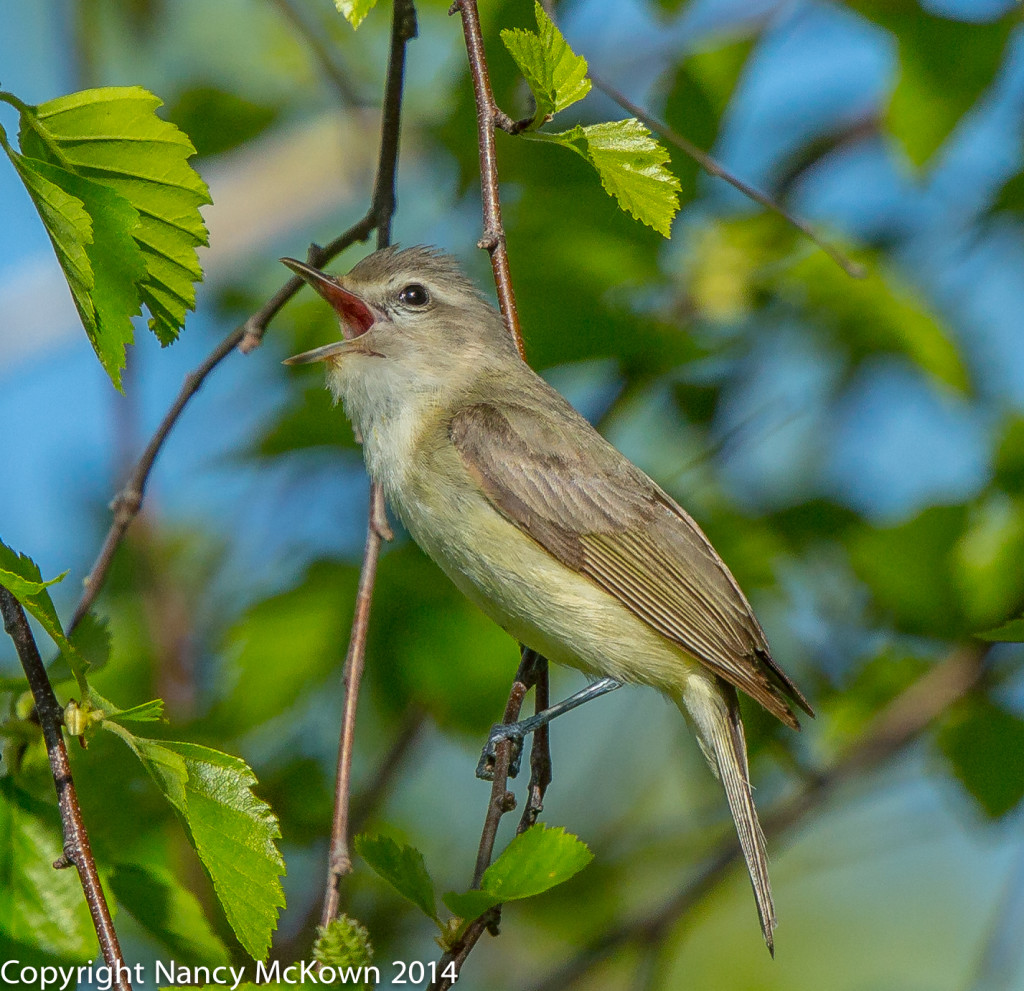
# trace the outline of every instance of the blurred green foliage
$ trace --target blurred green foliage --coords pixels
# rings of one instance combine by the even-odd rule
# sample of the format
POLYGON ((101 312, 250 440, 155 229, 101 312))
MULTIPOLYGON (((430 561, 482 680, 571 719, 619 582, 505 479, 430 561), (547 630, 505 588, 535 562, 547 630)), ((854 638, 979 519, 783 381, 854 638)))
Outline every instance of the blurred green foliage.
POLYGON ((189 136, 199 156, 211 156, 226 152, 252 141, 275 123, 281 117, 281 108, 251 100, 239 94, 221 89, 214 85, 194 85, 178 93, 173 104, 167 108, 167 117, 189 136))
MULTIPOLYGON (((1010 33, 1019 21, 1019 12, 1011 11, 986 23, 972 23, 969 29, 960 21, 931 12, 912 0, 853 0, 848 5, 891 33, 899 47, 899 76, 888 110, 888 123, 914 163, 922 166, 943 145, 953 129, 980 99, 993 82, 1003 62, 1010 33)), ((968 5, 964 12, 970 17, 968 5)))

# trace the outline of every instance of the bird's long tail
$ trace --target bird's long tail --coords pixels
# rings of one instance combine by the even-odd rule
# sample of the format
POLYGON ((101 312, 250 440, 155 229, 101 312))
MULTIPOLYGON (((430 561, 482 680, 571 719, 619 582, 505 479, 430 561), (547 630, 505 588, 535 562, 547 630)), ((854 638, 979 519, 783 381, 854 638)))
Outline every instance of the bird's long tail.
POLYGON ((765 838, 759 822, 750 784, 744 731, 739 712, 736 689, 716 676, 717 685, 704 682, 689 686, 679 703, 695 724, 701 747, 712 769, 723 785, 752 885, 762 930, 767 947, 774 957, 773 932, 776 920, 770 885, 765 838))

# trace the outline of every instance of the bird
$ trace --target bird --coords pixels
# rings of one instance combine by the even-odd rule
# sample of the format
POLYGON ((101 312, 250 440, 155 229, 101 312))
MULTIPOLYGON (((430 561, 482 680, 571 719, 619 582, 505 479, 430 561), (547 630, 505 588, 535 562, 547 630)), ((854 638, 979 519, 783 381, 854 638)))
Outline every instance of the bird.
POLYGON ((364 257, 344 276, 333 276, 296 259, 280 259, 334 307, 343 338, 290 358, 285 364, 325 363, 327 386, 361 438, 366 468, 414 540, 472 602, 522 644, 554 662, 579 669, 599 682, 598 692, 631 683, 653 686, 675 703, 690 723, 710 768, 722 784, 754 893, 763 938, 773 956, 776 920, 764 836, 754 803, 737 690, 744 692, 789 727, 800 729, 794 706, 813 717, 809 702, 773 658, 766 636, 733 575, 690 514, 610 443, 522 359, 502 317, 451 255, 433 247, 385 248, 364 257))

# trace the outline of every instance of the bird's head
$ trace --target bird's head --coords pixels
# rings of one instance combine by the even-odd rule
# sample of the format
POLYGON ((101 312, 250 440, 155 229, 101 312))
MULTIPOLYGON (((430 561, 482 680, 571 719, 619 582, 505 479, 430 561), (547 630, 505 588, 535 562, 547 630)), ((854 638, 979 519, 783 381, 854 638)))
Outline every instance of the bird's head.
POLYGON ((465 275, 452 256, 431 248, 419 246, 406 249, 386 248, 363 258, 345 276, 332 276, 295 259, 285 258, 281 261, 313 287, 336 310, 344 338, 287 359, 286 365, 327 361, 330 372, 348 366, 344 377, 365 375, 428 382, 436 379, 469 373, 476 367, 516 353, 500 316, 465 275))

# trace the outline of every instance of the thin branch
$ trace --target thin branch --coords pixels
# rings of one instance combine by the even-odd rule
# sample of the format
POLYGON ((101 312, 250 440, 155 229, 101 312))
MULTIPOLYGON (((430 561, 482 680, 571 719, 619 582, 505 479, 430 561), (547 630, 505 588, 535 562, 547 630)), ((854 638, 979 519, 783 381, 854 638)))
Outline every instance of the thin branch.
MULTIPOLYGON (((349 815, 350 829, 353 834, 361 832, 366 822, 379 812, 396 782, 408 766, 407 762, 411 752, 421 739, 428 717, 424 710, 415 706, 409 706, 398 721, 391 745, 362 784, 362 789, 353 792, 349 815)), ((321 905, 306 905, 300 920, 293 919, 288 933, 274 942, 274 959, 293 960, 303 958, 316 938, 320 925, 321 905)))
MULTIPOLYGON (((479 888, 484 873, 490 864, 499 824, 502 816, 516 807, 515 796, 507 787, 512 754, 512 740, 502 739, 496 745, 492 786, 479 846, 471 887, 479 888)), ((430 985, 430 991, 448 991, 459 977, 462 965, 486 930, 497 936, 501 905, 489 910, 471 922, 461 939, 442 956, 435 969, 435 973, 446 976, 454 963, 454 979, 442 975, 430 985)), ((505 725, 517 720, 527 693, 532 686, 538 685, 537 705, 547 701, 547 661, 531 649, 523 647, 520 665, 512 684, 502 721, 505 725)), ((547 728, 540 744, 535 738, 531 755, 532 776, 530 786, 530 800, 516 833, 528 828, 532 806, 541 809, 544 791, 550 778, 550 757, 547 751, 547 728), (546 765, 547 782, 538 777, 538 766, 542 776, 546 765), (538 745, 544 753, 538 757, 538 745), (535 785, 538 795, 534 796, 535 785)))
POLYGON ((821 237, 810 224, 790 212, 770 197, 732 174, 714 158, 654 116, 632 101, 614 86, 590 72, 589 76, 594 85, 611 99, 693 159, 703 170, 713 177, 720 178, 757 203, 782 217, 806 236, 853 278, 864 278, 867 272, 863 266, 849 258, 838 248, 821 237))
POLYGON ((448 13, 460 12, 472 79, 477 112, 483 219, 483 235, 478 245, 489 252, 501 311, 521 357, 526 358, 509 265, 505 233, 502 226, 495 144, 495 127, 511 131, 516 125, 496 107, 490 83, 476 0, 455 0, 448 13))
POLYGON ((388 246, 391 240, 391 226, 396 207, 396 178, 398 164, 405 61, 407 43, 417 36, 416 10, 412 0, 394 0, 389 58, 382 110, 380 151, 373 195, 373 209, 376 219, 378 249, 388 246))
MULTIPOLYGON (((352 869, 349 835, 351 771, 359 690, 365 664, 366 640, 381 543, 393 537, 387 520, 383 491, 378 482, 371 483, 368 529, 344 673, 345 700, 339 744, 334 810, 326 887, 320 924, 327 926, 338 914, 341 881, 352 869)), ((404 77, 407 44, 417 33, 416 12, 412 0, 393 0, 391 41, 381 120, 380 151, 370 213, 377 231, 377 250, 390 244, 391 226, 396 204, 396 187, 404 77)))
MULTIPOLYGON (((494 132, 499 128, 513 134, 523 129, 528 121, 515 122, 496 106, 490 82, 476 0, 455 0, 448 14, 460 13, 476 103, 483 220, 483 236, 477 245, 489 252, 500 310, 521 358, 526 359, 509 264, 506 240, 501 218, 500 195, 494 132)), ((507 788, 512 749, 511 740, 501 740, 496 747, 491 793, 482 830, 471 888, 478 888, 492 857, 501 816, 515 808, 515 796, 507 788)), ((502 722, 506 724, 517 720, 529 688, 536 685, 536 712, 540 712, 548 699, 548 667, 545 659, 523 645, 520 665, 511 687, 502 722)), ((543 807, 543 798, 551 777, 551 762, 546 726, 531 742, 531 774, 527 803, 516 831, 520 833, 534 823, 543 807)), ((501 906, 495 906, 470 923, 459 942, 444 953, 435 972, 448 974, 452 963, 456 975, 485 930, 497 935, 501 906)), ((443 976, 430 985, 432 991, 447 991, 455 981, 443 976)))
POLYGON ((146 484, 160 449, 184 408, 209 374, 238 344, 242 336, 242 328, 238 328, 221 342, 201 365, 186 377, 178 396, 135 465, 125 485, 111 503, 113 521, 105 537, 99 554, 84 582, 84 590, 69 626, 69 633, 74 630, 89 610, 104 583, 115 553, 126 531, 139 512, 146 484))
POLYGON ((334 811, 328 865, 328 875, 320 925, 326 926, 337 917, 340 897, 340 881, 353 870, 349 842, 349 814, 352 760, 359 689, 365 662, 365 647, 372 597, 381 542, 381 537, 373 523, 371 512, 344 671, 344 706, 338 753, 334 811))
POLYGON ((382 539, 392 539, 383 508, 383 491, 375 482, 371 487, 371 508, 343 678, 344 684, 344 704, 337 763, 335 798, 328 862, 328 874, 320 925, 326 926, 337 917, 340 901, 340 882, 352 869, 350 842, 351 767, 354 749, 355 725, 360 685, 365 663, 366 642, 373 593, 382 539))
MULTIPOLYGON (((899 754, 937 718, 978 684, 990 646, 971 642, 960 646, 893 700, 831 766, 809 780, 798 792, 778 806, 762 819, 765 835, 771 839, 787 834, 821 808, 844 783, 866 773, 899 754)), ((532 986, 532 991, 564 991, 625 945, 654 945, 709 895, 740 859, 740 849, 733 838, 718 846, 699 875, 690 881, 682 890, 650 914, 624 923, 594 940, 569 961, 532 986)))
POLYGON ((56 791, 63 830, 63 854, 53 865, 56 870, 74 865, 77 870, 105 963, 111 968, 113 986, 120 991, 131 991, 130 970, 124 960, 101 885, 78 801, 62 731, 63 714, 52 688, 22 606, 6 588, 0 587, 0 607, 5 629, 14 642, 34 699, 37 716, 42 730, 56 791))
MULTIPOLYGON (((550 724, 546 723, 533 732, 531 744, 531 776, 528 788, 528 797, 517 830, 517 835, 534 825, 543 809, 543 802, 546 791, 552 780, 552 765, 550 753, 549 736, 550 724)), ((535 686, 534 709, 537 714, 549 708, 549 672, 546 660, 538 655, 538 665, 535 674, 535 686)))

